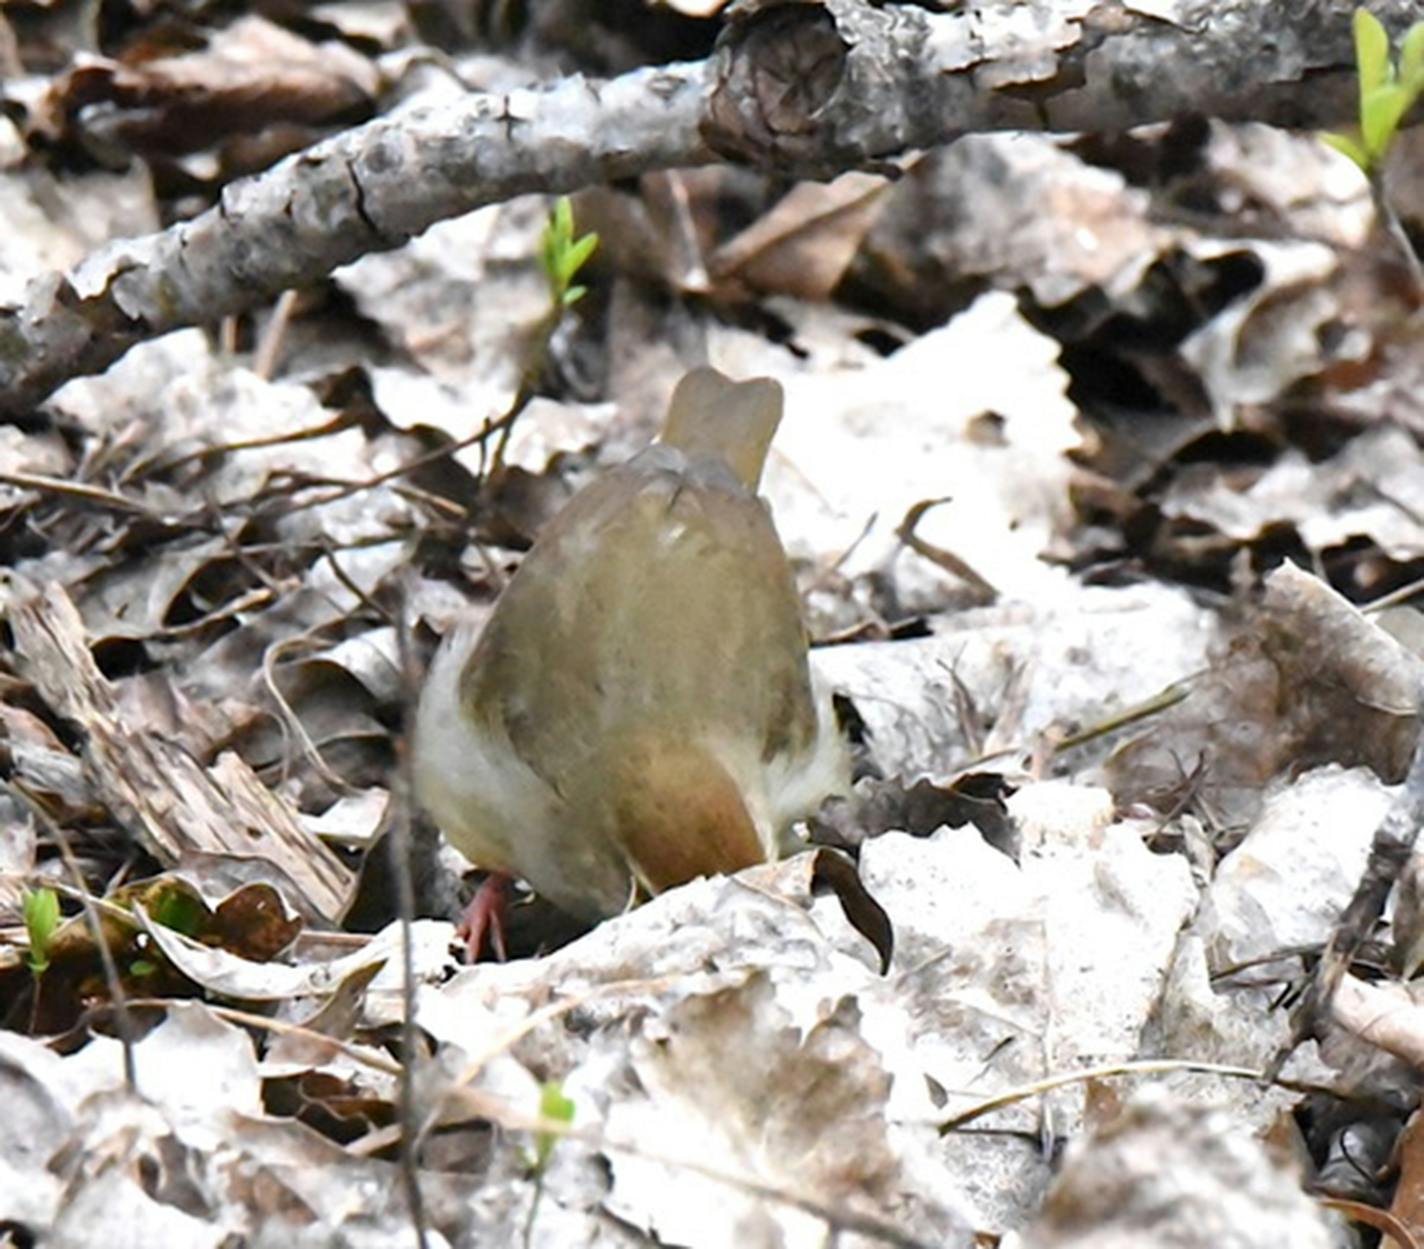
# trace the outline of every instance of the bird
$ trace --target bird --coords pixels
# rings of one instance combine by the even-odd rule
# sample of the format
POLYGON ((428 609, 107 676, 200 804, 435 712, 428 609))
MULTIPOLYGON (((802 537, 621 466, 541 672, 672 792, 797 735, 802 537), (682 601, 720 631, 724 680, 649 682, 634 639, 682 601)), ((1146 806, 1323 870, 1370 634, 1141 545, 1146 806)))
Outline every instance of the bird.
MULTIPOLYGON (((737 383, 711 368, 698 368, 677 383, 659 439, 580 490, 545 526, 498 599, 482 630, 465 623, 450 631, 431 664, 418 702, 411 755, 416 796, 455 846, 490 875, 494 895, 514 875, 569 915, 591 923, 619 914, 636 902, 700 876, 733 871, 780 857, 792 825, 849 786, 849 753, 826 688, 813 678, 795 578, 758 484, 783 408, 782 388, 767 377, 737 383)), ((470 940, 481 943, 479 895, 466 918, 470 940)))

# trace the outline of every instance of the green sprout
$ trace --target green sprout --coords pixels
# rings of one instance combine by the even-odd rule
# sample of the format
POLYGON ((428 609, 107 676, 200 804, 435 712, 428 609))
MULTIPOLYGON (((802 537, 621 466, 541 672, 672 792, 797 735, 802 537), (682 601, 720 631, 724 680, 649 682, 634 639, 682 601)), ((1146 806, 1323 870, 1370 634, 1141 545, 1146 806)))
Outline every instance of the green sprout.
POLYGON ((1363 8, 1355 10, 1353 27, 1359 85, 1359 125, 1357 134, 1324 132, 1321 139, 1353 161, 1372 182, 1377 175, 1397 134, 1399 124, 1424 90, 1424 21, 1414 23, 1400 42, 1398 61, 1391 57, 1389 35, 1377 18, 1363 8))
MULTIPOLYGON (((542 1194, 545 1169, 559 1138, 559 1133, 542 1129, 535 1132, 535 1151, 528 1164, 535 1181, 534 1195, 524 1229, 523 1244, 527 1249, 531 1242, 534 1222, 542 1194)), ((542 1119, 563 1124, 572 1124, 575 1110, 574 1102, 564 1094, 560 1081, 548 1081, 541 1086, 539 1114, 542 1119)))
MULTIPOLYGON (((504 471, 504 458, 517 418, 537 391, 540 379, 548 362, 550 344, 567 310, 587 293, 587 287, 573 282, 599 243, 596 232, 575 238, 572 203, 566 195, 555 201, 539 242, 538 259, 547 281, 551 304, 535 328, 523 365, 519 387, 509 409, 499 422, 502 427, 486 475, 491 480, 499 481, 504 471)), ((489 431, 485 430, 470 439, 481 443, 489 431)))
POLYGON ((571 201, 566 195, 557 200, 540 240, 540 262, 548 280, 551 296, 556 307, 562 309, 570 307, 586 294, 587 287, 573 284, 573 279, 592 254, 598 242, 598 235, 592 232, 576 239, 571 201))
MULTIPOLYGON (((575 1110, 574 1102, 563 1093, 561 1083, 556 1081, 549 1081, 542 1084, 539 1111, 539 1115, 543 1119, 564 1124, 572 1123, 575 1110)), ((548 1131, 538 1131, 535 1136, 535 1155, 532 1168, 538 1173, 542 1173, 558 1140, 558 1134, 548 1131)))
POLYGON ((59 925, 60 917, 60 907, 57 893, 49 888, 35 891, 26 890, 22 900, 23 918, 28 938, 30 950, 28 964, 33 975, 37 980, 49 969, 52 938, 59 925))

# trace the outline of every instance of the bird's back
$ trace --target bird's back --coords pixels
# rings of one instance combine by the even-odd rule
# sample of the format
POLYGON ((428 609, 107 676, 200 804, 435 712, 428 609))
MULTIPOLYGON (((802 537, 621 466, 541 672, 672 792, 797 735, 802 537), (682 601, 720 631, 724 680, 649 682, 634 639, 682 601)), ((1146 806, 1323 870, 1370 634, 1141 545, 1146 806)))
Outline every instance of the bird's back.
MULTIPOLYGON (((703 873, 731 870, 775 856, 778 826, 786 820, 786 779, 819 796, 836 785, 842 766, 839 741, 826 742, 828 709, 813 696, 795 584, 768 511, 754 491, 780 404, 772 382, 732 388, 763 409, 739 411, 748 437, 761 437, 760 447, 733 466, 708 428, 694 421, 678 436, 677 415, 714 418, 732 383, 699 370, 680 385, 666 435, 683 446, 658 443, 584 489, 549 523, 505 590, 477 644, 462 657, 456 683, 463 737, 443 753, 475 760, 463 780, 429 777, 427 803, 453 838, 480 864, 520 874, 563 908, 593 917, 622 909, 638 884, 651 893, 703 873), (765 420, 766 386, 775 392, 776 408, 765 420)), ((417 735, 435 736, 434 719, 450 720, 453 706, 428 709, 426 694, 417 735)))

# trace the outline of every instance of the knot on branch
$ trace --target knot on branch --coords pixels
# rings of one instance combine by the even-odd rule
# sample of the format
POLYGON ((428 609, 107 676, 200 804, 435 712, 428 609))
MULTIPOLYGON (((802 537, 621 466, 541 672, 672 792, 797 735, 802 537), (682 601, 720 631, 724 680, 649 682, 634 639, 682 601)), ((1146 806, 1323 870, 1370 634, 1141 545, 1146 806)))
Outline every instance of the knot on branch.
POLYGON ((762 7, 728 26, 719 42, 716 81, 700 131, 705 142, 721 155, 761 165, 805 165, 819 154, 817 135, 819 117, 843 83, 848 49, 831 14, 821 4, 793 2, 762 7))

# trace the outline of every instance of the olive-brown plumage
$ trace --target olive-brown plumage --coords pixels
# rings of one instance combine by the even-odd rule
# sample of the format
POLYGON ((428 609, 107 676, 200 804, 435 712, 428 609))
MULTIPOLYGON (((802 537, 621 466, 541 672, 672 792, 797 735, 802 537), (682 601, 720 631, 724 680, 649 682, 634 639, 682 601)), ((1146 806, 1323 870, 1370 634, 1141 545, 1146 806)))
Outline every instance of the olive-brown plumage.
POLYGON ((418 794, 454 843, 481 867, 522 876, 560 907, 590 919, 617 913, 636 895, 775 857, 780 833, 846 782, 846 756, 825 695, 813 689, 794 580, 767 509, 755 492, 781 409, 781 388, 766 379, 739 384, 703 368, 678 384, 661 440, 581 491, 540 534, 477 640, 463 629, 447 640, 428 676, 417 717, 413 760, 418 794))

